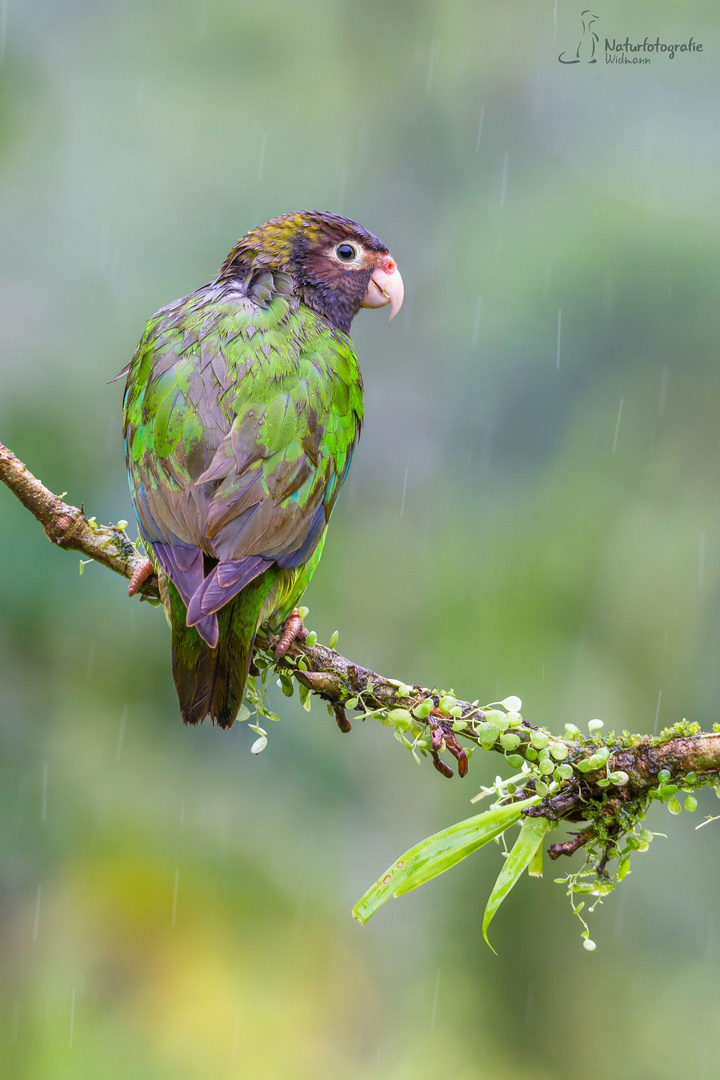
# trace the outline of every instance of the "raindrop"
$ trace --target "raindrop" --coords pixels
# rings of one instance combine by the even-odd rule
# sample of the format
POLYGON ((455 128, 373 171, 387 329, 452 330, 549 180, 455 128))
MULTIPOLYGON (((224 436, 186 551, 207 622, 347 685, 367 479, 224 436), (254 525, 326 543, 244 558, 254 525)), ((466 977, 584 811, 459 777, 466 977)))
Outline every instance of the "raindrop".
POLYGON ((22 826, 25 818, 31 786, 31 774, 27 774, 18 781, 15 805, 11 823, 11 828, 18 829, 22 826))
POLYGON ((713 959, 715 951, 715 924, 713 915, 709 915, 707 921, 706 948, 705 953, 706 959, 711 960, 713 959))
POLYGON ((434 71, 438 61, 439 56, 440 42, 439 38, 432 39, 430 53, 426 87, 427 94, 431 92, 434 78, 434 71))
POLYGON ((616 940, 620 940, 624 937, 625 919, 627 902, 628 890, 624 888, 619 890, 619 895, 614 894, 615 917, 613 932, 613 936, 616 940))
POLYGON ((504 209, 506 194, 507 175, 509 160, 509 151, 506 151, 504 155, 503 163, 501 187, 500 207, 504 209))
POLYGON ((471 344, 473 348, 477 346, 478 341, 480 324, 482 312, 482 307, 483 301, 482 294, 479 294, 477 300, 474 324, 471 344))
POLYGON ((401 501, 400 516, 402 517, 404 514, 404 509, 407 489, 407 485, 409 472, 409 466, 406 466, 404 477, 402 494, 401 501))
POLYGON ((19 995, 14 1004, 11 1023, 11 1035, 13 1040, 17 1039, 19 1031, 20 1019, 20 1010, 21 1008, 19 995))
POLYGON ((701 1068, 699 1080, 705 1080, 708 1075, 708 1070, 710 1055, 710 1047, 705 1046, 703 1050, 701 1068))
POLYGON ((605 275, 603 284, 602 297, 602 306, 603 316, 606 322, 611 323, 615 316, 615 282, 614 275, 609 272, 605 275))
POLYGON ((178 893, 179 879, 179 867, 175 872, 175 876, 172 908, 171 925, 175 927, 176 921, 178 893))
POLYGON ((665 414, 667 393, 669 378, 669 369, 667 366, 662 369, 659 397, 658 406, 658 417, 663 418, 665 414))
POLYGON ((105 273, 109 265, 110 239, 110 225, 109 220, 104 220, 101 226, 100 231, 98 244, 97 267, 100 272, 105 273))
POLYGON ((479 152, 484 116, 484 106, 481 110, 476 143, 476 153, 479 152))
POLYGON ((430 1031, 434 1031, 436 1016, 440 977, 441 971, 438 967, 436 978, 433 1001, 430 1024, 430 1031))
POLYGON ((234 1023, 233 1036, 230 1059, 232 1064, 236 1060, 239 1044, 240 1024, 241 1016, 241 1012, 239 1009, 236 1014, 234 1023))
POLYGON ((483 474, 487 474, 490 469, 492 451, 497 424, 496 415, 493 413, 485 420, 479 456, 479 463, 480 469, 483 474))
POLYGON ((4 62, 6 53, 7 22, 8 6, 8 0, 2 0, 0 8, 0 63, 4 62))
POLYGON ((264 168, 267 137, 265 132, 262 137, 258 173, 258 182, 262 182, 264 168))
POLYGON ((404 314, 403 323, 403 335, 409 335, 413 324, 414 312, 414 305, 415 291, 411 284, 406 290, 404 305, 403 310, 404 314))
POLYGON ((74 988, 72 992, 71 1007, 70 1025, 69 1044, 69 1048, 73 1048, 74 1024, 75 1003, 76 997, 76 992, 74 988))
POLYGON ((115 763, 117 766, 120 762, 123 748, 126 723, 127 722, 128 708, 127 704, 124 705, 122 710, 116 745, 115 756, 115 763))
POLYGON ((33 942, 37 941, 39 928, 40 913, 42 890, 42 886, 40 883, 37 890, 36 906, 34 919, 33 932, 33 942))
POLYGON ((662 689, 659 690, 656 711, 655 720, 654 724, 653 735, 657 734, 662 697, 662 689))
POLYGON ((338 198, 338 213, 341 214, 343 213, 345 198, 347 175, 346 169, 341 171, 338 198))
POLYGON ((618 410, 615 433, 612 448, 612 454, 616 452, 623 408, 624 398, 621 397, 618 410))
POLYGON ((198 35, 202 37, 206 35, 207 31, 207 27, 210 4, 209 0, 205 0, 207 1, 201 5, 198 18, 198 35))
POLYGON ((528 593, 530 581, 530 559, 528 553, 526 552, 521 556, 518 565, 517 595, 522 596, 528 593))

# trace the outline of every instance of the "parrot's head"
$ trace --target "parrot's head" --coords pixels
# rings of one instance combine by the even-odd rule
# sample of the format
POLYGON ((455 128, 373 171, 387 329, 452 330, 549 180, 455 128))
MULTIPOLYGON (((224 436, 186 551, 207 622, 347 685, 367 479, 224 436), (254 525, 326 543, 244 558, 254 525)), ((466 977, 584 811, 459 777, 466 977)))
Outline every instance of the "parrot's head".
POLYGON ((275 270, 289 274, 298 298, 340 330, 349 332, 351 322, 361 307, 375 308, 389 305, 391 320, 402 304, 404 292, 402 278, 388 249, 379 239, 352 220, 329 212, 303 211, 279 217, 248 232, 231 251, 220 272, 222 278, 243 276, 252 271, 275 270))

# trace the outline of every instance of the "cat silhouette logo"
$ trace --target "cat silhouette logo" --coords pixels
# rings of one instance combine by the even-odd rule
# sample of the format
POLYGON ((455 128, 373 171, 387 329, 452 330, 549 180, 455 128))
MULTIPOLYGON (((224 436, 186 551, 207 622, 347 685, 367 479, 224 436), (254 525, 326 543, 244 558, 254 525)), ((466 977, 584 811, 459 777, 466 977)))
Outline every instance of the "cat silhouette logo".
POLYGON ((587 9, 581 13, 582 27, 582 34, 576 50, 574 56, 570 56, 565 52, 561 53, 558 58, 559 62, 566 64, 575 64, 583 62, 593 64, 597 62, 595 55, 597 42, 599 41, 598 34, 591 28, 598 18, 587 9))

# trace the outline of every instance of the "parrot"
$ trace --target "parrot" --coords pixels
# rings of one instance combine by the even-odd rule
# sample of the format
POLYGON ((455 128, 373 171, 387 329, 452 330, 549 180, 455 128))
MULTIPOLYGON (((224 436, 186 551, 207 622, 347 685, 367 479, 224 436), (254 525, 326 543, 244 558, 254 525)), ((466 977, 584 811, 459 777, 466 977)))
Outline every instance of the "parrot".
POLYGON ((221 728, 230 728, 239 713, 259 628, 281 635, 275 655, 284 654, 303 625, 296 607, 318 565, 331 513, 350 466, 363 421, 363 384, 349 332, 359 308, 389 307, 392 320, 403 302, 403 279, 388 249, 377 237, 349 218, 325 211, 302 211, 281 216, 249 231, 234 245, 214 280, 160 309, 148 322, 132 361, 115 378, 127 377, 123 401, 123 433, 131 497, 148 557, 134 574, 128 590, 132 596, 155 571, 172 638, 172 670, 183 723, 196 725, 208 717, 221 728))

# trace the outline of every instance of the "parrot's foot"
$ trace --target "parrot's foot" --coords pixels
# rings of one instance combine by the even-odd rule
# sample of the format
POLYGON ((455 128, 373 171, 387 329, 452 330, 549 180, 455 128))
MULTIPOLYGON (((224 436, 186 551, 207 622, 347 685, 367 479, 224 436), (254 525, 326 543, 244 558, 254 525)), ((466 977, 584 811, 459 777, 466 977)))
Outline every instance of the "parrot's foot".
MULTIPOLYGON (((451 753, 458 763, 458 775, 463 778, 468 772, 468 762, 467 753, 459 742, 452 728, 452 723, 444 719, 431 721, 430 731, 431 737, 431 755, 434 767, 444 776, 450 779, 453 775, 453 771, 447 764, 440 759, 439 754, 441 750, 446 749, 451 753)), ((437 716, 437 710, 433 710, 437 716)))
POLYGON ((275 649, 275 658, 279 659, 285 656, 292 644, 299 635, 304 632, 303 621, 297 609, 293 609, 284 624, 281 636, 275 649))
POLYGON ((339 729, 343 733, 349 733, 352 729, 351 724, 347 717, 345 710, 342 704, 337 703, 333 703, 332 707, 339 729))
POLYGON ((128 586, 128 595, 131 597, 137 593, 143 584, 154 572, 154 568, 152 562, 147 557, 136 569, 133 573, 128 586))

